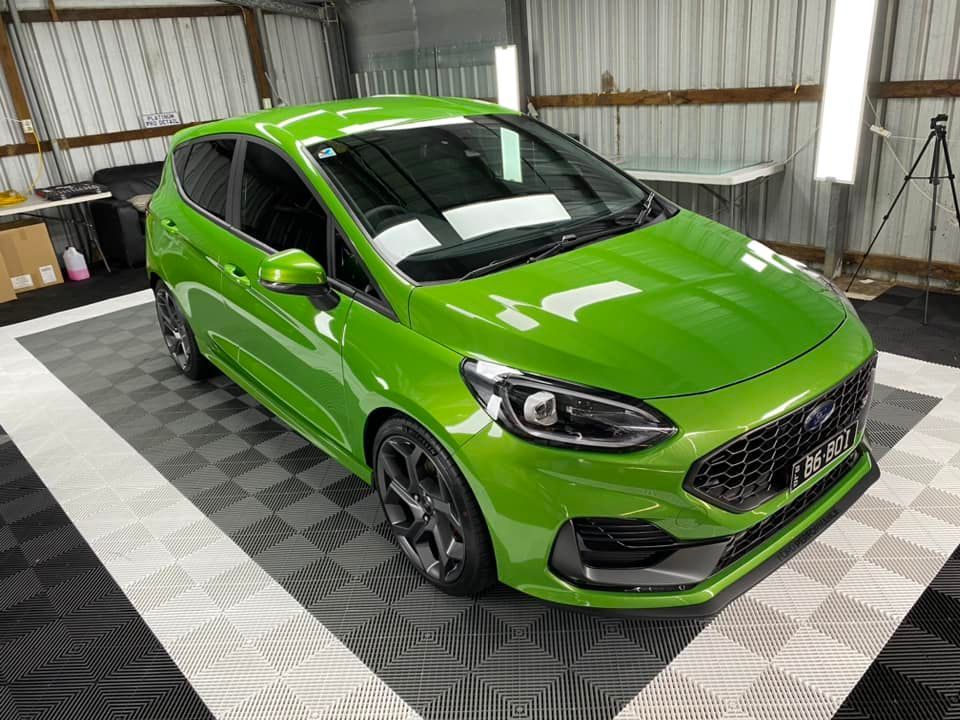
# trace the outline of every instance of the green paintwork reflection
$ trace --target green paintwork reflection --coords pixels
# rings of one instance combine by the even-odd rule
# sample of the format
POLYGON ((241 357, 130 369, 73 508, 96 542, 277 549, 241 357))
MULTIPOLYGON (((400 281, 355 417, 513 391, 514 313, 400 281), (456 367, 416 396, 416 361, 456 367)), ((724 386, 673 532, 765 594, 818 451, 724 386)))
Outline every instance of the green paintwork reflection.
POLYGON ((849 374, 875 352, 868 333, 837 299, 791 261, 721 225, 686 211, 655 224, 539 261, 463 282, 415 287, 387 266, 325 180, 307 151, 310 146, 341 135, 392 124, 507 111, 478 101, 384 96, 270 111, 187 129, 175 136, 174 145, 210 134, 249 135, 272 143, 296 163, 350 240, 393 313, 384 313, 344 293, 331 309, 320 309, 306 297, 271 292, 253 279, 284 283, 323 279, 320 264, 298 251, 276 255, 244 241, 182 200, 168 164, 147 216, 149 270, 172 286, 207 356, 266 406, 364 480, 371 478, 364 443, 366 424, 389 410, 406 413, 428 428, 455 457, 479 500, 494 541, 501 580, 524 591, 559 603, 634 608, 701 603, 776 552, 841 497, 868 469, 865 462, 788 532, 694 590, 674 595, 591 592, 573 588, 550 573, 546 562, 558 528, 571 516, 605 515, 649 519, 680 538, 706 538, 740 531, 786 503, 781 495, 748 514, 729 514, 682 491, 682 480, 694 460, 736 436, 804 404, 849 374), (618 454, 551 449, 516 438, 491 421, 462 381, 458 367, 464 357, 482 358, 530 372, 615 391, 644 400, 678 424, 679 432, 668 441, 646 451, 618 454))
POLYGON ((286 285, 321 286, 327 284, 327 276, 322 266, 303 250, 292 249, 283 252, 277 253, 264 259, 259 268, 259 277, 261 282, 286 285))

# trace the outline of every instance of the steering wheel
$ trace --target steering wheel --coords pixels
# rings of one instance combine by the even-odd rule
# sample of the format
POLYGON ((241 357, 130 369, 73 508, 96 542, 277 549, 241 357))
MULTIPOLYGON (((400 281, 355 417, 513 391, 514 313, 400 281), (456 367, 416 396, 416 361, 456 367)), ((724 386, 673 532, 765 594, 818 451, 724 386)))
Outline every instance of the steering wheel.
POLYGON ((394 216, 407 214, 407 210, 399 205, 391 204, 386 204, 377 207, 365 213, 366 218, 375 228, 379 228, 380 223, 394 216))

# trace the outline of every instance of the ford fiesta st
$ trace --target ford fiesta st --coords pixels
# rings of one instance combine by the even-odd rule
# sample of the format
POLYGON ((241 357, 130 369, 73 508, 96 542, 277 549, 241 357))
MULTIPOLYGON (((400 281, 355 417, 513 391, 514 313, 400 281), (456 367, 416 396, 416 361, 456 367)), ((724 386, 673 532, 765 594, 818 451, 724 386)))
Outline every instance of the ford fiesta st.
POLYGON ((164 343, 183 373, 196 380, 216 367, 325 452, 374 486, 399 546, 419 572, 441 589, 455 594, 479 593, 497 580, 549 601, 606 608, 713 610, 761 577, 842 511, 878 474, 863 432, 874 377, 875 347, 849 302, 828 280, 759 243, 671 203, 569 137, 531 118, 481 101, 416 97, 375 97, 301 107, 284 107, 178 132, 147 216, 148 262, 164 343))

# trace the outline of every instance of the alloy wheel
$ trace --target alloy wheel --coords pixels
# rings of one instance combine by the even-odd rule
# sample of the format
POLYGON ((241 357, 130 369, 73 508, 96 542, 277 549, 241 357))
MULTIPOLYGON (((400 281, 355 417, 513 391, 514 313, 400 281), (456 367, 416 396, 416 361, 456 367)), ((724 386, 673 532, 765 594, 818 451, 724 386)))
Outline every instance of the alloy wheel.
POLYGON ((156 292, 156 307, 162 335, 169 352, 182 371, 187 369, 190 361, 191 353, 186 322, 179 310, 170 292, 166 287, 160 286, 156 292))
POLYGON ((377 462, 377 481, 385 512, 401 548, 407 556, 431 578, 442 583, 452 583, 462 574, 465 555, 462 518, 445 477, 426 449, 410 438, 398 435, 386 438, 379 447, 377 462))

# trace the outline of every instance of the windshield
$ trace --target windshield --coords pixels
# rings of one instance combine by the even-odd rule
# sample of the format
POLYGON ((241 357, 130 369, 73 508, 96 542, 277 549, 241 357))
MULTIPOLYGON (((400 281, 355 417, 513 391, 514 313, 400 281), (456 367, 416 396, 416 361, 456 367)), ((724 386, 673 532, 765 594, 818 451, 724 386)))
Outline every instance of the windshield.
POLYGON ((414 281, 427 283, 455 279, 536 250, 576 229, 579 234, 586 225, 592 233, 630 208, 638 212, 647 196, 644 189, 560 133, 524 116, 484 115, 394 125, 340 138, 310 148, 315 157, 365 224, 380 255, 414 281))

